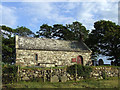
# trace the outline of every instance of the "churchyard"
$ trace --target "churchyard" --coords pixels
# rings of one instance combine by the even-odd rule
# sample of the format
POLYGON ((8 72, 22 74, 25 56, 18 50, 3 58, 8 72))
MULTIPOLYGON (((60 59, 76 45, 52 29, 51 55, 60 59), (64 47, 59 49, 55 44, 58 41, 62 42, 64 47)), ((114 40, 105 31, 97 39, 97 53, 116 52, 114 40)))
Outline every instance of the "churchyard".
POLYGON ((34 82, 30 81, 28 82, 26 81, 20 81, 16 83, 8 84, 3 84, 4 88, 7 88, 5 89, 10 88, 90 88, 88 89, 93 88, 115 88, 113 89, 117 90, 118 86, 118 78, 116 77, 112 78, 109 78, 105 80, 97 80, 91 79, 85 80, 75 81, 61 82, 54 83, 48 82, 43 83, 45 82, 40 82, 32 81, 34 82))
POLYGON ((119 66, 85 66, 74 64, 76 65, 61 67, 56 67, 48 68, 50 67, 45 68, 35 67, 25 67, 4 65, 3 68, 3 88, 39 88, 116 88, 116 90, 119 86, 120 81, 119 66))

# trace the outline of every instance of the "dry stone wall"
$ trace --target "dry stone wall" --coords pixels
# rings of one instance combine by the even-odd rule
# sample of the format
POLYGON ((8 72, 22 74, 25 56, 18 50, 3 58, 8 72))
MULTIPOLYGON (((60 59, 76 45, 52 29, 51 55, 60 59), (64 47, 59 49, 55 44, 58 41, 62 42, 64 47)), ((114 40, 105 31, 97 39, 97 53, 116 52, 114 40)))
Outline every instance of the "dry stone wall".
POLYGON ((91 73, 91 77, 93 77, 97 79, 98 78, 99 79, 103 79, 103 76, 102 78, 104 72, 106 75, 106 77, 114 77, 118 76, 119 72, 118 68, 112 67, 94 67, 92 72, 91 73))
POLYGON ((21 80, 25 80, 26 81, 36 79, 36 78, 39 79, 41 78, 43 82, 45 79, 45 81, 56 82, 60 82, 58 81, 62 82, 66 82, 68 79, 67 75, 68 76, 70 76, 67 72, 66 74, 66 69, 51 69, 43 70, 45 69, 41 70, 37 69, 32 70, 28 69, 21 69, 19 72, 19 79, 21 80))
POLYGON ((85 65, 89 63, 87 62, 91 62, 90 58, 90 54, 92 53, 88 52, 76 52, 60 51, 51 51, 35 50, 22 50, 16 49, 16 64, 20 65, 19 64, 24 66, 28 66, 40 64, 40 66, 45 67, 54 67, 55 65, 59 66, 63 66, 68 65, 68 66, 73 64, 75 63, 71 63, 71 59, 73 58, 77 58, 77 56, 81 55, 83 58, 83 64, 85 65), (38 59, 36 62, 36 55, 35 57, 36 53, 38 57, 38 59))
MULTIPOLYGON (((45 81, 56 82, 65 82, 71 80, 75 80, 75 77, 74 76, 69 74, 70 73, 67 73, 65 68, 63 69, 44 69, 46 70, 42 69, 43 70, 37 69, 20 69, 19 74, 20 81, 21 80, 25 80, 25 81, 34 79, 38 78, 42 78, 43 82, 45 78, 45 81)), ((120 77, 120 73, 118 68, 110 67, 94 67, 92 72, 91 73, 90 77, 92 78, 99 79, 103 79, 102 72, 104 71, 106 73, 107 77, 118 77, 118 74, 120 77)), ((84 78, 80 76, 76 78, 78 79, 76 80, 80 80, 84 78)))

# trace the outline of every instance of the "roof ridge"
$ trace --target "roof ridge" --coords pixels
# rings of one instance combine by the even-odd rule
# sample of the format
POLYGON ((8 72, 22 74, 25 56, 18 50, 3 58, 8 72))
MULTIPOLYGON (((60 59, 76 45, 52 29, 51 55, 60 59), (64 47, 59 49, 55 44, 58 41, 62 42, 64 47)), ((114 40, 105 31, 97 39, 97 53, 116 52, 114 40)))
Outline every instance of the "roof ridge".
POLYGON ((22 36, 16 35, 16 36, 20 37, 27 38, 40 39, 48 39, 53 40, 66 41, 74 41, 78 42, 80 41, 74 40, 62 40, 51 38, 45 38, 33 37, 22 36))

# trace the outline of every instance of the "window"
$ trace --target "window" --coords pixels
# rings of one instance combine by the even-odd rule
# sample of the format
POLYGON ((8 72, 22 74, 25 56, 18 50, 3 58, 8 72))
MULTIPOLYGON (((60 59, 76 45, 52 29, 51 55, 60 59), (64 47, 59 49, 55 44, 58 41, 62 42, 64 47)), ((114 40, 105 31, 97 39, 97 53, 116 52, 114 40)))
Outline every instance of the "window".
POLYGON ((38 61, 38 54, 35 54, 35 60, 38 61))
POLYGON ((72 58, 72 62, 76 62, 76 58, 72 58))

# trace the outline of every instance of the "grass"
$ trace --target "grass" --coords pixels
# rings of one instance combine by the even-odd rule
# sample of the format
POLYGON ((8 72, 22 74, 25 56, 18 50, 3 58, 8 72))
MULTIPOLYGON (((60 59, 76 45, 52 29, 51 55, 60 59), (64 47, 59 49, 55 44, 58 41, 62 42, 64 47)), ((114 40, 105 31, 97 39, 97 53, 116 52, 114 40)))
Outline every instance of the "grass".
POLYGON ((20 81, 16 83, 10 84, 8 84, 4 85, 8 88, 118 88, 118 78, 116 77, 112 77, 114 78, 109 78, 105 80, 100 80, 90 79, 78 81, 74 82, 76 81, 61 82, 55 83, 47 82, 43 83, 45 82, 38 82, 32 81, 34 82, 27 81, 29 82, 24 81, 20 81))

